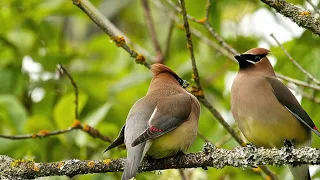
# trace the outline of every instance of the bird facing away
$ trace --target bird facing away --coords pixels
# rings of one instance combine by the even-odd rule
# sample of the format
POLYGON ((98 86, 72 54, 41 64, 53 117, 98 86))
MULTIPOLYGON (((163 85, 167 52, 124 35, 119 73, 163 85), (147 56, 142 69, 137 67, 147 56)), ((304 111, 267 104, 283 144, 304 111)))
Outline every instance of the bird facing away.
MULTIPOLYGON (((231 91, 231 109, 235 120, 240 130, 249 141, 260 147, 271 148, 275 147, 279 148, 284 145, 285 140, 294 140, 296 147, 310 146, 311 142, 311 131, 315 132, 319 137, 320 134, 312 120, 302 107, 288 88, 281 82, 277 78, 271 64, 266 56, 269 54, 269 50, 262 48, 253 48, 243 54, 235 55, 240 67, 237 75, 233 83, 231 91)), ((311 179, 308 170, 308 165, 304 165, 297 167, 289 167, 296 180, 304 180, 311 179)))
POLYGON ((186 152, 188 148, 192 145, 197 135, 198 127, 198 123, 200 112, 200 105, 197 99, 191 94, 184 89, 187 82, 183 80, 174 72, 166 66, 161 64, 155 64, 151 67, 153 75, 153 78, 150 84, 147 94, 133 105, 127 117, 125 125, 122 128, 117 138, 105 151, 107 151, 124 143, 127 149, 127 157, 124 170, 122 177, 123 180, 127 180, 135 177, 138 171, 138 168, 144 156, 147 155, 157 159, 172 156, 186 152))

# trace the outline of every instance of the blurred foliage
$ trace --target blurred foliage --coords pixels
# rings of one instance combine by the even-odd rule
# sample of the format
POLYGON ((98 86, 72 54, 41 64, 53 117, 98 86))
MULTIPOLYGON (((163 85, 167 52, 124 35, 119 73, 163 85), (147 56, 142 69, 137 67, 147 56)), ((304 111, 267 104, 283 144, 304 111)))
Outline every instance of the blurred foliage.
MULTIPOLYGON (((74 119, 74 100, 73 89, 68 78, 60 75, 56 68, 58 63, 62 63, 72 75, 80 89, 79 102, 80 120, 100 130, 105 135, 115 139, 131 106, 146 93, 151 77, 150 71, 145 67, 135 64, 133 59, 122 49, 117 47, 83 12, 73 5, 71 0, 30 0, 26 1, 14 0, 0 0, 0 7, 0 125, 0 134, 12 135, 31 133, 36 133, 40 130, 53 130, 68 128, 74 119)), ((17 159, 28 158, 43 162, 58 161, 75 158, 80 159, 99 159, 124 157, 127 151, 121 149, 115 149, 103 154, 103 150, 107 147, 108 143, 90 137, 82 132, 75 131, 67 134, 46 138, 15 141, 0 138, 0 154, 5 154, 17 159)), ((278 46, 271 43, 272 39, 255 34, 245 35, 239 32, 237 27, 245 17, 265 7, 272 13, 274 12, 258 0, 242 1, 235 0, 217 1, 211 0, 210 22, 219 34, 226 34, 223 38, 240 52, 259 45, 263 42, 272 50, 272 54, 277 57, 276 71, 297 79, 306 80, 304 74, 297 70, 278 46), (224 24, 231 24, 235 27, 230 29, 224 24)), ((195 52, 203 86, 207 97, 231 125, 234 123, 230 110, 229 96, 231 83, 238 69, 237 65, 204 43, 194 37, 195 52)), ((134 42, 153 54, 155 54, 147 28, 140 1, 136 0, 91 0, 95 5, 122 31, 134 42)), ((300 36, 296 36, 283 45, 300 64, 318 78, 320 78, 320 54, 319 37, 305 30, 300 36)), ((192 71, 184 31, 178 28, 174 28, 169 51, 165 63, 185 79, 191 81, 192 71)), ((187 174, 194 179, 261 179, 260 175, 252 171, 231 167, 216 170, 212 168, 206 171, 200 168, 187 170, 187 174)), ((228 134, 206 109, 202 108, 199 131, 213 142, 218 142, 228 134)), ((151 3, 151 9, 160 43, 164 49, 170 23, 166 14, 151 3)), ((180 179, 178 170, 166 170, 160 175, 156 172, 147 172, 138 175, 138 179, 180 179)), ((206 0, 194 1, 188 0, 186 5, 190 14, 197 18, 203 18, 205 14, 206 0)), ((320 125, 319 105, 302 98, 302 104, 314 120, 316 124, 320 125)), ((105 174, 77 176, 73 179, 119 179, 122 173, 109 173, 105 174)), ((271 167, 280 175, 281 179, 290 176, 286 167, 277 168, 271 167)), ((200 151, 204 142, 200 137, 189 151, 194 152, 200 151)), ((239 146, 233 139, 221 146, 225 148, 233 148, 239 146)), ((212 39, 204 28, 197 24, 190 24, 212 39)), ((320 147, 320 138, 314 137, 313 147, 320 147)), ((305 0, 296 0, 290 2, 304 6, 305 0)), ((67 179, 62 177, 43 179, 67 179)), ((309 93, 314 93, 307 89, 302 89, 309 93)), ((318 170, 314 174, 320 178, 318 170)))

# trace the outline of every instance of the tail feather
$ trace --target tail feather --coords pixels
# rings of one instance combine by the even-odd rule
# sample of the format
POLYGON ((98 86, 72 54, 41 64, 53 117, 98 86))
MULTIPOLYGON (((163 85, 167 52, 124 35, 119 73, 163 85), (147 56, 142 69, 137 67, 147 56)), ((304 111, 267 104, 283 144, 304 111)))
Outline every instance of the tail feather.
POLYGON ((290 170, 293 175, 295 180, 311 180, 310 174, 309 171, 309 166, 307 165, 303 165, 294 167, 291 165, 289 165, 290 170))
POLYGON ((106 148, 104 152, 108 152, 107 151, 123 144, 124 144, 124 132, 125 126, 124 124, 117 138, 106 148))
POLYGON ((133 147, 127 147, 127 157, 124 170, 122 177, 122 180, 129 180, 135 177, 138 171, 139 167, 140 164, 149 148, 151 144, 145 142, 133 147))

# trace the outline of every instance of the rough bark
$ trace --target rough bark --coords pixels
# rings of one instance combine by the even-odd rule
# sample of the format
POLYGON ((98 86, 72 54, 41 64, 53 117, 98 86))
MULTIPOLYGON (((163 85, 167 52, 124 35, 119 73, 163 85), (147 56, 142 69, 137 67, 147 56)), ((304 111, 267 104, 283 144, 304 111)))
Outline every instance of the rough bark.
MULTIPOLYGON (((320 164, 320 152, 318 149, 307 147, 296 149, 289 147, 284 147, 281 149, 271 149, 257 148, 254 146, 240 147, 230 150, 218 148, 209 143, 207 143, 201 152, 179 156, 156 160, 150 159, 145 159, 140 166, 140 172, 147 171, 170 169, 189 168, 205 167, 222 168, 226 166, 230 166, 243 168, 254 167, 258 165, 271 165, 280 166, 288 164, 296 165, 305 164, 320 164)), ((76 159, 58 162, 48 163, 38 163, 28 160, 16 160, 6 156, 0 156, 0 178, 15 179, 30 179, 47 176, 65 176, 72 177, 79 174, 100 173, 123 171, 125 158, 98 160, 76 160, 76 159)))
POLYGON ((260 0, 263 2, 268 5, 274 9, 279 13, 288 18, 299 26, 309 30, 315 34, 319 35, 320 37, 320 20, 316 18, 312 15, 310 11, 304 9, 296 6, 283 0, 260 0))

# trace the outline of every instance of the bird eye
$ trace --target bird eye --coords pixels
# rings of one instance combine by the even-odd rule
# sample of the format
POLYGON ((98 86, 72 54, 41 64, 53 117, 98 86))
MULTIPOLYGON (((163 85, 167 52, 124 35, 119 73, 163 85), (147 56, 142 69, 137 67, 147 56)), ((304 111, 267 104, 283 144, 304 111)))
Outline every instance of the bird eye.
POLYGON ((256 62, 260 61, 261 57, 259 56, 255 56, 254 61, 256 62))

